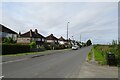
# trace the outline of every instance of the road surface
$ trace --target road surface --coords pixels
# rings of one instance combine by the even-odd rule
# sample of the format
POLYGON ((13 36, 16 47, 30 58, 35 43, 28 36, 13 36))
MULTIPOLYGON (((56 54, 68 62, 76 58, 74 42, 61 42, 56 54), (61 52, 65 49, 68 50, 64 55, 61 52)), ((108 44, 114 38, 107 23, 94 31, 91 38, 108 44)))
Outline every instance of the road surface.
POLYGON ((53 54, 42 56, 28 58, 21 60, 13 61, 12 63, 12 61, 3 63, 3 74, 4 78, 69 78, 73 77, 74 78, 79 76, 79 72, 83 63, 84 63, 87 56, 87 55, 91 49, 93 47, 91 46, 83 48, 82 48, 78 50, 65 50, 57 53, 57 52, 53 54))

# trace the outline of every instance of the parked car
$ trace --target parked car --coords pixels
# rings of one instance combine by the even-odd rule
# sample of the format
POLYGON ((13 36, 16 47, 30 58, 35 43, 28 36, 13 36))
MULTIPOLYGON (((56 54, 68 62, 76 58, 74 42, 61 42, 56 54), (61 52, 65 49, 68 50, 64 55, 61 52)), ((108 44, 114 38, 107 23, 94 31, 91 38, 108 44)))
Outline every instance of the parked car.
POLYGON ((77 50, 78 48, 77 44, 76 46, 75 44, 73 47, 72 45, 72 50, 77 50))

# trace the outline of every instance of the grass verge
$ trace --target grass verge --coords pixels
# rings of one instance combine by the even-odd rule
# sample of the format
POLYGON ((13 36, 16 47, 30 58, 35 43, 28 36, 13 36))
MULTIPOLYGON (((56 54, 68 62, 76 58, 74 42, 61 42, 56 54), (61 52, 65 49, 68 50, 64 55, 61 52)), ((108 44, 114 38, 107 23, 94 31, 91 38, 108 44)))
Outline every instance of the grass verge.
POLYGON ((105 65, 106 63, 106 59, 105 60, 106 56, 105 58, 105 54, 102 53, 98 50, 94 49, 95 60, 99 63, 97 64, 105 65))
POLYGON ((88 61, 92 60, 92 48, 88 55, 88 61))

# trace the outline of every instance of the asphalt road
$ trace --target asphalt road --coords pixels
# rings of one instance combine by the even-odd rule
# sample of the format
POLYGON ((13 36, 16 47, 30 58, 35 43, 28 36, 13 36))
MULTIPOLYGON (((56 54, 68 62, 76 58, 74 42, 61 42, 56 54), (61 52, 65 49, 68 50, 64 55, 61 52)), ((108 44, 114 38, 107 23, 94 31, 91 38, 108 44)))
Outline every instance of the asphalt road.
POLYGON ((3 63, 3 74, 4 78, 71 78, 71 76, 74 78, 79 76, 79 73, 82 65, 85 61, 87 55, 92 47, 93 46, 88 46, 90 47, 86 47, 78 50, 66 50, 59 52, 57 52, 53 54, 43 56, 33 57, 25 59, 11 62, 3 63))

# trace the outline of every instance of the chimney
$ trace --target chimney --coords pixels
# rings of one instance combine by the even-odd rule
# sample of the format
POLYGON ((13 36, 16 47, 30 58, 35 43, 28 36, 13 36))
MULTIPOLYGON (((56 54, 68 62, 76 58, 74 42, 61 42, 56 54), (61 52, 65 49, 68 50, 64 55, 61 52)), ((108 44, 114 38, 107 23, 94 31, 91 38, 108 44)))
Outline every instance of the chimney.
POLYGON ((30 37, 32 37, 32 29, 30 29, 30 37))
POLYGON ((22 36, 21 35, 21 32, 19 32, 18 37, 22 36))
POLYGON ((53 34, 50 35, 53 36, 53 34))
POLYGON ((36 30, 35 28, 35 34, 39 33, 38 32, 37 28, 36 30))

